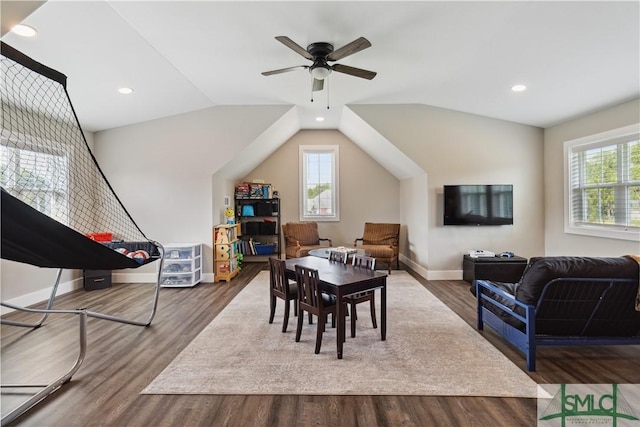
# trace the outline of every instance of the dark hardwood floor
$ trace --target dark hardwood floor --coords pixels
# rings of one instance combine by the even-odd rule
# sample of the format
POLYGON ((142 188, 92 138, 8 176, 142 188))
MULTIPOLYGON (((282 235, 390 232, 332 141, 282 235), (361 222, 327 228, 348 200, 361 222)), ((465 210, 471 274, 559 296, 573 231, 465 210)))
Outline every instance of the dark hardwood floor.
MULTIPOLYGON (((240 275, 229 283, 204 283, 192 288, 162 288, 157 316, 150 327, 145 328, 90 318, 88 356, 72 381, 11 425, 25 426, 342 426, 536 426, 536 399, 515 398, 419 396, 175 395, 143 395, 139 394, 261 269, 267 269, 266 263, 246 263, 240 275)), ((68 314, 50 317, 44 327, 34 330, 1 325, 2 383, 52 380, 71 366, 77 354, 78 321, 68 314)), ((542 348, 538 351, 538 371, 529 374, 537 383, 640 383, 640 346, 542 348)), ((146 317, 139 301, 149 301, 153 289, 152 285, 115 285, 110 289, 88 292, 77 290, 58 299, 57 308, 83 307, 122 315, 141 313, 141 318, 146 317)), ((465 281, 427 281, 414 274, 419 281, 475 328, 475 302, 465 281)), ((482 335, 524 371, 524 357, 490 331, 486 329, 482 335)), ((2 395, 3 414, 25 396, 2 395)), ((25 318, 24 314, 11 313, 4 318, 25 318)))

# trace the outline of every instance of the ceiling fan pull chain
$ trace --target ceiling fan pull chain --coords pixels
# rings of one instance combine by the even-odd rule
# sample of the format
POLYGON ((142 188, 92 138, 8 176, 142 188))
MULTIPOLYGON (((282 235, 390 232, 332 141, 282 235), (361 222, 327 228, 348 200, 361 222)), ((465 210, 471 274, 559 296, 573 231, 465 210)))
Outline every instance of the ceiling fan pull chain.
POLYGON ((309 101, 314 102, 313 95, 313 87, 314 79, 312 76, 312 83, 311 96, 311 100, 309 101))
POLYGON ((328 76, 325 80, 327 84, 327 90, 326 88, 327 94, 327 109, 330 109, 329 102, 329 94, 330 90, 329 83, 329 79, 328 76))

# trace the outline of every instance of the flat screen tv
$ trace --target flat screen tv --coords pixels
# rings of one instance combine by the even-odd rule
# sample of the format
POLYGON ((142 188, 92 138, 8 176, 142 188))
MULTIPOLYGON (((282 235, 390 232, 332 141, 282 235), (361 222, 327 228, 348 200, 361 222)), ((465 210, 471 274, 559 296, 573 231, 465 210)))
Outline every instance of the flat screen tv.
POLYGON ((444 225, 509 225, 513 224, 513 185, 444 185, 444 225))

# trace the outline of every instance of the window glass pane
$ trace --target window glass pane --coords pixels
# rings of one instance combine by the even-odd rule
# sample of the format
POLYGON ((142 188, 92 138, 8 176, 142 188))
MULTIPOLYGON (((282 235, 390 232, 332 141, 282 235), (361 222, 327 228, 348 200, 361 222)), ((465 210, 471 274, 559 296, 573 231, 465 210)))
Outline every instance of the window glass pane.
POLYGON ((301 220, 337 220, 337 146, 323 147, 313 146, 315 147, 301 147, 300 161, 302 162, 301 187, 301 220))
POLYGON ((68 224, 68 215, 67 196, 68 180, 67 176, 68 169, 66 157, 61 156, 0 146, 0 180, 4 188, 11 194, 38 210, 64 224, 68 224))
POLYGON ((579 231, 579 227, 586 227, 597 235, 605 237, 613 236, 623 238, 619 233, 630 231, 638 235, 640 223, 640 143, 638 139, 639 124, 572 141, 567 142, 568 170, 567 192, 569 207, 565 230, 582 234, 590 234, 590 231, 579 231), (614 234, 600 234, 604 230, 610 230, 614 234))
POLYGON ((640 141, 636 141, 629 144, 629 148, 630 156, 629 154, 630 168, 630 180, 635 181, 640 181, 640 141))
POLYGON ((629 186, 629 225, 635 227, 640 227, 640 185, 629 186))

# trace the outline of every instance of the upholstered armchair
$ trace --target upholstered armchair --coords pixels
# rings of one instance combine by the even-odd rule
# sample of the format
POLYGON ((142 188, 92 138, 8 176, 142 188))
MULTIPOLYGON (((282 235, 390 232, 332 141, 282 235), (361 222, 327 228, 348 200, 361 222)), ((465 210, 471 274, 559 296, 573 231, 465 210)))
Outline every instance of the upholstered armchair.
POLYGON ((390 275, 392 263, 396 261, 396 267, 399 268, 399 259, 398 261, 400 224, 386 223, 370 223, 366 222, 364 228, 363 237, 357 238, 354 242, 354 246, 359 249, 363 249, 367 255, 376 258, 376 263, 384 262, 387 266, 390 275))
POLYGON ((319 237, 318 227, 316 222, 290 222, 282 225, 283 234, 285 243, 285 250, 286 258, 295 258, 307 256, 310 250, 332 246, 331 239, 319 237))

